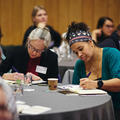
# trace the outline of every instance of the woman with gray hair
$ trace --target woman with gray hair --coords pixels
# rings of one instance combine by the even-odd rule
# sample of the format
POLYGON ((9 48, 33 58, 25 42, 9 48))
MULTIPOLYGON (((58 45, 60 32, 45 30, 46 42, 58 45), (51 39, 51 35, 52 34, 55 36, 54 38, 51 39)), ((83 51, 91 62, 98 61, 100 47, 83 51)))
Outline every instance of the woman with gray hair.
POLYGON ((48 49, 47 48, 51 39, 50 33, 48 29, 49 28, 43 27, 44 28, 38 27, 31 32, 28 38, 28 40, 26 44, 26 47, 22 46, 17 46, 11 51, 7 53, 7 57, 0 65, 0 74, 4 76, 3 77, 4 79, 15 80, 19 78, 24 79, 24 74, 29 74, 31 74, 33 80, 38 80, 42 78, 43 80, 47 81, 47 78, 53 77, 57 78, 58 76, 58 66, 57 55, 48 49), (18 72, 16 73, 7 73, 11 68, 13 69, 12 72, 18 72), (24 73, 23 74, 19 74, 22 73, 24 73))

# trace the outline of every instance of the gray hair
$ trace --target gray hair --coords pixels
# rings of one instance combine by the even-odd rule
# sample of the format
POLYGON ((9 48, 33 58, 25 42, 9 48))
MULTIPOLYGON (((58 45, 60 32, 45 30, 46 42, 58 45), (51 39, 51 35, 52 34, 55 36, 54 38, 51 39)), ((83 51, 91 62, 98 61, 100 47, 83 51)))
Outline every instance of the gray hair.
POLYGON ((14 97, 12 89, 6 84, 8 83, 5 83, 3 79, 0 77, 0 89, 1 87, 4 92, 6 96, 7 101, 7 105, 9 106, 7 106, 9 111, 11 112, 13 116, 13 120, 18 120, 17 107, 16 109, 15 97, 14 97))
POLYGON ((51 40, 51 36, 48 28, 47 27, 43 28, 37 27, 39 28, 34 29, 29 35, 28 40, 28 42, 32 40, 37 40, 41 39, 44 40, 44 44, 46 48, 47 46, 47 49, 50 44, 51 40))

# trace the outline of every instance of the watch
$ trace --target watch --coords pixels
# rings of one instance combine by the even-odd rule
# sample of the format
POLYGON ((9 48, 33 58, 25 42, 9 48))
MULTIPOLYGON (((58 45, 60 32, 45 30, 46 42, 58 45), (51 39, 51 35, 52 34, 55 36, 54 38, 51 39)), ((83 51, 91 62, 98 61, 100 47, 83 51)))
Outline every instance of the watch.
POLYGON ((101 89, 101 88, 103 85, 103 81, 102 80, 98 80, 97 85, 98 85, 97 89, 101 89))

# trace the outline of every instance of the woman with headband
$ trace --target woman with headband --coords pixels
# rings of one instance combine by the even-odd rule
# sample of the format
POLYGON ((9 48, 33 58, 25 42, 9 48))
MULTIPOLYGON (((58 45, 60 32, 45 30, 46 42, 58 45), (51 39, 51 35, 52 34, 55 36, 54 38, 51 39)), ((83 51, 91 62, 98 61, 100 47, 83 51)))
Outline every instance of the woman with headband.
POLYGON ((94 41, 93 41, 87 25, 83 23, 72 23, 69 27, 66 35, 66 39, 68 40, 70 46, 74 53, 78 56, 79 60, 77 61, 75 66, 74 69, 73 81, 71 82, 74 84, 80 84, 81 87, 83 87, 83 89, 93 89, 95 88, 102 89, 108 92, 112 97, 113 105, 114 105, 115 113, 118 118, 116 119, 120 119, 119 115, 120 113, 120 53, 117 49, 113 48, 106 47, 104 48, 100 48, 96 46, 94 41))
POLYGON ((14 80, 18 79, 17 77, 21 78, 19 79, 24 79, 24 75, 23 74, 31 75, 33 80, 38 80, 41 78, 47 81, 47 78, 57 78, 58 76, 58 66, 57 55, 51 51, 47 49, 49 44, 51 40, 50 32, 49 32, 48 28, 39 28, 41 27, 34 29, 30 34, 28 38, 28 40, 26 44, 26 48, 25 46, 18 46, 8 53, 7 57, 0 65, 0 74, 4 76, 2 77, 5 79, 14 80), (12 72, 16 72, 14 73, 7 73, 12 67, 12 72))

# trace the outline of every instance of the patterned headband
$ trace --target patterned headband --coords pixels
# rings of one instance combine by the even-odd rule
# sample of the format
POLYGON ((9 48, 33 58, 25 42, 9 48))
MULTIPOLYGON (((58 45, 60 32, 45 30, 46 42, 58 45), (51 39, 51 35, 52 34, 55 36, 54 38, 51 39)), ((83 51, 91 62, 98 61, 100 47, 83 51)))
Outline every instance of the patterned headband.
POLYGON ((88 32, 84 31, 75 31, 77 32, 73 32, 69 34, 69 41, 70 39, 69 43, 70 47, 73 43, 80 42, 86 42, 90 40, 92 40, 92 38, 90 32, 86 31, 88 32))

